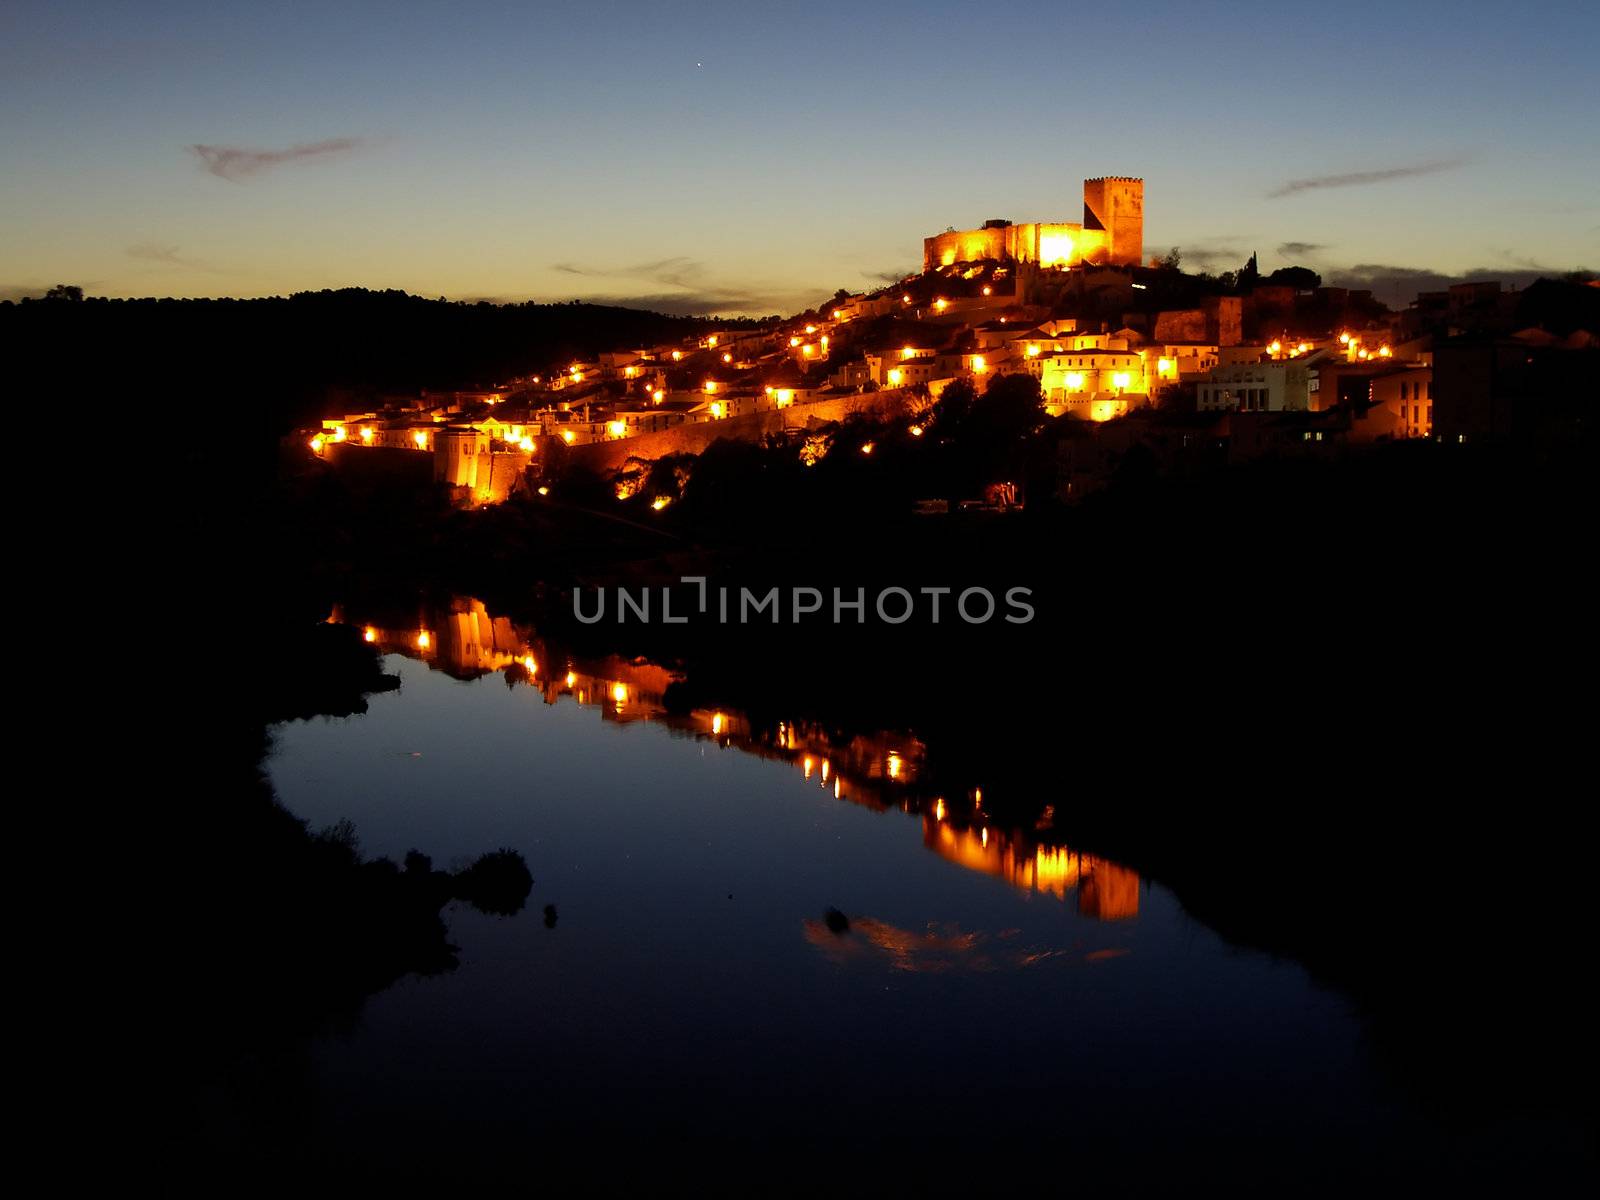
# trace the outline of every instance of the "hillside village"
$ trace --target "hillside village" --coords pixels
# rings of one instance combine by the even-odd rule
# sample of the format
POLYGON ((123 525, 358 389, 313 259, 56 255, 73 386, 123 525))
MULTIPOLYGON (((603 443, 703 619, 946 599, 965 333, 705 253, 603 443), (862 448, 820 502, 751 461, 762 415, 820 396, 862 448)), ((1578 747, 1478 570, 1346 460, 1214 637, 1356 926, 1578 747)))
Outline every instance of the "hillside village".
MULTIPOLYGON (((619 498, 637 486, 638 467, 674 454, 699 452, 718 439, 794 439, 810 462, 829 451, 829 429, 857 413, 915 421, 958 380, 982 389, 997 377, 1020 374, 1036 379, 1049 417, 1061 419, 1059 499, 1074 499, 1105 483, 1126 451, 1140 445, 1161 461, 1200 450, 1229 462, 1275 453, 1326 454, 1354 445, 1412 438, 1464 444, 1582 418, 1573 398, 1600 358, 1599 287, 1542 280, 1522 292, 1476 281, 1421 295, 1406 309, 1393 313, 1366 292, 1328 286, 1303 267, 1260 276, 1253 257, 1238 274, 1220 279, 1184 274, 1175 254, 1145 258, 1142 180, 1112 177, 1085 181, 1083 221, 1014 223, 999 219, 925 238, 922 272, 872 292, 838 294, 818 308, 783 321, 733 325, 686 342, 625 348, 480 388, 425 393, 326 418, 296 440, 339 469, 446 483, 464 506, 496 503, 521 490, 545 492, 555 461, 615 476, 619 498)), ((1008 506, 1022 499, 1009 485, 988 499, 1008 506)))

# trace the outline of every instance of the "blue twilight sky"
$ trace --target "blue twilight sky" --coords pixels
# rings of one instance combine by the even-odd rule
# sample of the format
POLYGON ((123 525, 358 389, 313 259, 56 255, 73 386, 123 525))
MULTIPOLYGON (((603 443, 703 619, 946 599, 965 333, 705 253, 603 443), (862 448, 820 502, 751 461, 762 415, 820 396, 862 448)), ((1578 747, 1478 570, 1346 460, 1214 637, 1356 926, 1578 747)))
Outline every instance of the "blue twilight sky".
POLYGON ((1333 278, 1403 285, 1478 271, 1513 280, 1540 271, 1600 266, 1600 4, 1439 0, 1195 4, 965 3, 584 0, 580 3, 396 0, 381 3, 3 0, 0 20, 0 297, 71 281, 108 295, 259 295, 352 284, 455 297, 635 299, 680 311, 784 312, 918 268, 923 235, 992 218, 1079 220, 1083 177, 1125 173, 1146 178, 1146 254, 1179 245, 1190 268, 1232 269, 1257 249, 1264 269, 1297 260, 1333 278))

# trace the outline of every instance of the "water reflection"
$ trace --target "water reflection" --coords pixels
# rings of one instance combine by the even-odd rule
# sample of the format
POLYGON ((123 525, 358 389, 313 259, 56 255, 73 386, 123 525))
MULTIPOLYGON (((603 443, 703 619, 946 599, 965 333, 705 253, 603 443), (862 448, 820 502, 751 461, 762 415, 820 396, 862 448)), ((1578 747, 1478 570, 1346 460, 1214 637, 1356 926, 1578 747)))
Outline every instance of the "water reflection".
MULTIPOLYGON (((746 714, 730 709, 673 706, 668 690, 683 677, 669 668, 644 659, 575 656, 506 617, 492 615, 478 600, 458 599, 446 612, 423 608, 407 620, 378 623, 336 607, 329 622, 357 625, 377 649, 416 660, 459 680, 475 680, 498 672, 510 687, 526 686, 550 706, 565 700, 597 710, 605 722, 654 722, 680 735, 713 741, 719 746, 790 764, 807 781, 832 793, 834 798, 880 811, 892 808, 921 815, 924 845, 949 862, 1003 880, 1018 889, 1065 902, 1071 895, 1081 915, 1110 922, 1138 917, 1141 883, 1135 871, 1050 841, 1053 810, 1047 807, 1032 832, 993 825, 978 788, 957 799, 938 793, 926 770, 926 746, 913 735, 891 731, 840 735, 815 722, 782 720, 758 729, 746 714)), ((949 962, 954 941, 898 931, 867 921, 863 940, 884 950, 898 964, 927 957, 930 944, 939 950, 937 961, 949 962)))

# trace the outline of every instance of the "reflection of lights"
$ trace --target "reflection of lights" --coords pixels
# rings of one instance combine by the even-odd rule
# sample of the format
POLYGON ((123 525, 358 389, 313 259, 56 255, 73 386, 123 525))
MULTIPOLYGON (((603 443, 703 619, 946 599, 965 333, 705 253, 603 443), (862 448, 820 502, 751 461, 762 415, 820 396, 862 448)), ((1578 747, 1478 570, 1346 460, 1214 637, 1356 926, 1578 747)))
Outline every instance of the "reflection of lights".
POLYGON ((724 715, 719 712, 713 715, 712 724, 712 731, 714 735, 720 735, 723 731, 725 723, 724 715))
POLYGON ((888 776, 892 779, 898 779, 902 770, 903 762, 898 754, 892 752, 887 756, 886 765, 888 776))
POLYGON ((575 686, 577 681, 577 675, 569 670, 565 677, 565 684, 569 689, 575 686))
POLYGON ((934 811, 935 819, 942 822, 945 819, 946 811, 944 802, 942 798, 936 799, 934 811))
POLYGON ((823 782, 827 781, 829 777, 831 764, 828 759, 824 759, 821 767, 820 776, 823 782))
POLYGON ((842 797, 842 780, 836 777, 834 783, 833 795, 836 800, 842 797))
POLYGON ((803 758, 802 766, 803 770, 803 776, 806 780, 810 779, 814 767, 814 763, 812 757, 808 755, 803 758))
POLYGON ((981 830, 981 840, 984 847, 987 847, 989 839, 989 832, 986 826, 981 830))

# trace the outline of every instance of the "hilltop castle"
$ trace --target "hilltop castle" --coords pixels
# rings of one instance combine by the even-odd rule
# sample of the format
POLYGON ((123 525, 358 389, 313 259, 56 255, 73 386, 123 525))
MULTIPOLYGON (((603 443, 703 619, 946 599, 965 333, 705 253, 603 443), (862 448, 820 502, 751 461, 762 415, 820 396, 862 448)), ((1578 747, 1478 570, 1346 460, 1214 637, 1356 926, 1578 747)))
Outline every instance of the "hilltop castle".
POLYGON ((1085 180, 1083 223, 1012 223, 1007 220, 989 220, 979 229, 946 232, 924 239, 924 271, 963 262, 992 261, 1035 263, 1042 266, 1115 265, 1141 265, 1143 244, 1143 179, 1112 176, 1085 180))

